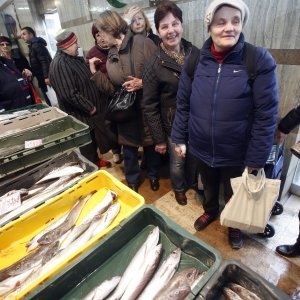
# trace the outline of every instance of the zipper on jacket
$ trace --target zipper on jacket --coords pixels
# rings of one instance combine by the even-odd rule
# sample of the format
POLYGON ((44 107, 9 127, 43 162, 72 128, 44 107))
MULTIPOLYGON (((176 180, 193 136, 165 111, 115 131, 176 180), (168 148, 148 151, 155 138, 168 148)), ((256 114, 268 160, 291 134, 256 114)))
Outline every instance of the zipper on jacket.
POLYGON ((217 72, 217 78, 214 93, 213 97, 212 110, 211 128, 211 134, 212 152, 213 152, 212 159, 211 167, 214 167, 215 159, 215 155, 214 138, 214 125, 215 111, 215 107, 217 95, 217 91, 219 82, 221 69, 222 65, 220 62, 219 65, 217 72))

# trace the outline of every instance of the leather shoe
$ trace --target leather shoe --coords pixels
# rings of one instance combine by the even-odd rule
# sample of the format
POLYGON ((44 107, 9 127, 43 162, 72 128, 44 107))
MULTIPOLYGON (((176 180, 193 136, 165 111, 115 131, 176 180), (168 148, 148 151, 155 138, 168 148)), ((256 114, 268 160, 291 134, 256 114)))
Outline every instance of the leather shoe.
POLYGON ((276 248, 276 251, 280 254, 286 257, 292 258, 295 257, 300 257, 300 244, 298 243, 293 244, 295 245, 281 245, 276 248))
POLYGON ((130 185, 129 183, 128 187, 129 185, 129 188, 138 193, 138 185, 130 185))
POLYGON ((151 188, 153 191, 157 191, 158 190, 160 186, 159 184, 159 180, 157 179, 150 179, 150 184, 151 188))
POLYGON ((178 204, 181 205, 187 205, 187 198, 184 191, 174 191, 175 195, 175 198, 178 204))

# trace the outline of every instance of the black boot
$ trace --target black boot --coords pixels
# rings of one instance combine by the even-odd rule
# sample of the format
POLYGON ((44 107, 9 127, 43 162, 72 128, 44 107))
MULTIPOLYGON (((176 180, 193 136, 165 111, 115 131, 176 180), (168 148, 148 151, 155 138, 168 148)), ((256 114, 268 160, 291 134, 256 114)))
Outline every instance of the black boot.
POLYGON ((296 257, 300 257, 300 243, 297 242, 293 245, 281 245, 276 248, 276 251, 280 254, 286 257, 292 258, 296 257))

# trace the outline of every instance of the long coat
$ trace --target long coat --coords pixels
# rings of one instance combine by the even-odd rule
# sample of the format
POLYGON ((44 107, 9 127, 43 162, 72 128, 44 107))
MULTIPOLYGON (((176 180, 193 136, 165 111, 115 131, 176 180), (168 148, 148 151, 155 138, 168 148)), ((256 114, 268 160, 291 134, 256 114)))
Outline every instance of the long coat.
MULTIPOLYGON (((111 81, 116 88, 120 87, 126 80, 128 75, 133 75, 138 78, 142 78, 142 73, 144 62, 156 49, 155 44, 149 39, 141 35, 133 35, 129 29, 124 38, 119 51, 114 47, 110 49, 107 62, 107 72, 111 81), (134 68, 133 73, 131 70, 130 58, 132 60, 134 68)), ((143 116, 142 97, 142 90, 138 90, 136 100, 137 112, 136 117, 126 122, 119 123, 117 124, 118 130, 118 143, 122 145, 127 145, 136 147, 143 146, 147 146, 153 144, 153 142, 148 127, 147 127, 143 116)))
POLYGON ((213 56, 211 50, 212 38, 207 40, 201 50, 200 60, 195 70, 193 83, 187 72, 187 64, 185 64, 181 75, 177 97, 177 109, 172 129, 172 141, 178 144, 185 143, 187 130, 189 139, 189 151, 195 156, 211 167, 234 166, 245 166, 262 169, 270 153, 273 142, 277 120, 278 104, 278 86, 276 74, 276 63, 268 51, 263 48, 257 47, 256 56, 256 77, 252 85, 249 81, 249 77, 243 63, 244 47, 244 37, 242 33, 238 42, 220 64, 213 56))
MULTIPOLYGON (((145 117, 149 126, 151 134, 155 144, 163 143, 167 141, 167 137, 171 137, 171 131, 176 109, 176 96, 178 88, 180 74, 182 70, 182 66, 164 52, 160 46, 159 46, 155 53, 146 61, 143 74, 143 102, 145 117)), ((185 53, 188 55, 192 48, 192 44, 183 39, 182 42, 185 53)))

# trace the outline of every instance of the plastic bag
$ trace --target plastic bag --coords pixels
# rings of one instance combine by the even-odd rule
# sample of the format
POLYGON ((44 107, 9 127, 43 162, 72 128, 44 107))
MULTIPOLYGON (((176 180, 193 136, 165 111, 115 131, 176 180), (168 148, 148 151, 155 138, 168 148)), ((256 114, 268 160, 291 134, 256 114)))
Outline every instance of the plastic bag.
POLYGON ((54 90, 51 86, 47 86, 47 90, 48 90, 46 93, 50 101, 52 106, 57 107, 59 107, 57 98, 56 94, 54 90))
POLYGON ((257 176, 249 174, 247 168, 246 168, 241 177, 233 178, 231 180, 231 184, 233 191, 233 195, 221 213, 220 220, 221 225, 239 229, 254 233, 263 233, 269 219, 273 207, 279 195, 280 183, 281 181, 277 179, 269 179, 265 177, 264 169, 259 169, 257 176))

